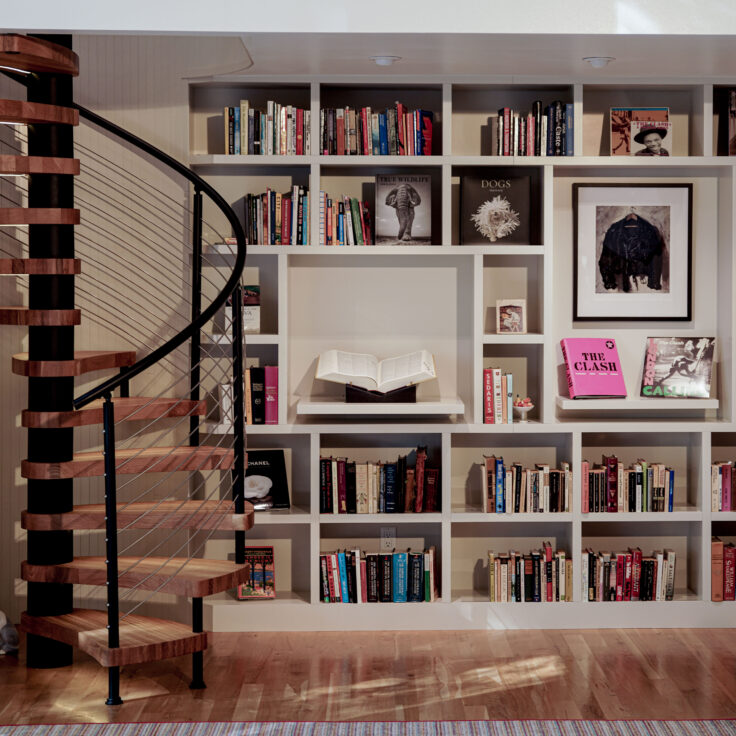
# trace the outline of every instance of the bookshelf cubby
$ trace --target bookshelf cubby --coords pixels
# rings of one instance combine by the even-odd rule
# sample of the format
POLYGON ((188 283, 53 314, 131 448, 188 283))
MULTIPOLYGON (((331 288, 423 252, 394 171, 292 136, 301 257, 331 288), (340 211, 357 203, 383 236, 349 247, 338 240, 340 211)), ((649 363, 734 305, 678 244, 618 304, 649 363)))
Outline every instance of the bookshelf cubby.
MULTIPOLYGON (((715 532, 727 540, 736 537, 736 512, 710 511, 710 462, 736 459, 736 371, 733 364, 736 213, 736 158, 728 158, 723 129, 730 85, 725 81, 578 78, 571 80, 492 78, 335 77, 324 78, 243 77, 190 84, 189 131, 191 162, 242 213, 243 194, 308 184, 313 204, 319 192, 358 197, 373 211, 377 174, 430 174, 432 182, 432 242, 426 246, 319 246, 319 210, 311 206, 311 243, 307 246, 248 246, 248 265, 261 269, 262 334, 245 337, 247 360, 279 363, 279 426, 247 426, 247 447, 289 449, 292 511, 258 514, 249 542, 283 545, 276 562, 278 599, 243 604, 224 596, 205 603, 207 623, 217 630, 296 630, 731 626, 731 607, 710 601, 710 538, 715 532), (692 319, 688 322, 582 322, 573 320, 573 182, 693 183, 692 319), (442 511, 432 514, 327 515, 319 513, 319 457, 323 453, 358 460, 391 459, 426 443, 441 472, 442 511), (443 596, 436 604, 322 605, 319 596, 319 553, 344 547, 378 550, 382 528, 394 528, 398 547, 436 545, 443 596), (320 109, 348 105, 384 108, 397 102, 434 112, 432 156, 324 156, 317 145, 320 109), (436 356, 438 380, 419 385, 417 407, 365 410, 344 404, 342 386, 314 380, 317 355, 330 348, 372 353, 381 359, 424 347, 436 356), (460 181, 465 173, 486 169, 532 175, 532 235, 528 244, 459 245, 460 181), (677 594, 672 602, 590 604, 581 596, 582 549, 617 551, 635 545, 646 554, 667 547, 677 551, 677 594), (675 512, 582 514, 580 460, 596 461, 613 452, 627 465, 640 457, 676 468, 675 512), (524 464, 570 462, 574 474, 570 512, 560 514, 483 514, 479 461, 493 453, 524 464), (222 107, 242 98, 257 106, 269 99, 311 108, 312 155, 295 157, 222 156, 222 107), (718 339, 712 398, 698 401, 642 401, 638 396, 646 337, 671 335, 714 336, 718 339), (536 550, 545 541, 566 552, 573 565, 573 601, 561 606, 488 603, 487 551, 536 550), (524 111, 536 100, 574 105, 574 155, 563 157, 490 157, 489 120, 503 105, 524 111), (570 337, 615 337, 624 370, 628 400, 572 401, 567 398, 559 340, 570 337), (669 106, 674 127, 674 147, 668 159, 609 156, 608 110, 611 106, 669 106), (531 397, 535 404, 527 424, 483 425, 482 376, 485 367, 500 367, 514 374, 513 393, 531 397), (498 335, 495 324, 496 298, 526 298, 528 315, 527 335, 498 335)), ((233 259, 214 247, 209 266, 225 265, 233 259)), ((231 233, 213 214, 212 228, 225 237, 231 233)), ((207 555, 226 555, 214 538, 207 555)))

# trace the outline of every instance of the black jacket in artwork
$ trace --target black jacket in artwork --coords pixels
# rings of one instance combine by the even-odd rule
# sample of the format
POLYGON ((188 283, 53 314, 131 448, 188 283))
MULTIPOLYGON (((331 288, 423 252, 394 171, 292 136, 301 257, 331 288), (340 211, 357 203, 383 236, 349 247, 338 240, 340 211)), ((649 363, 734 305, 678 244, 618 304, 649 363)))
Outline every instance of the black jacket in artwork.
POLYGON ((623 292, 631 291, 631 279, 640 276, 646 276, 649 289, 661 290, 662 259, 665 248, 664 240, 658 228, 642 217, 636 215, 626 217, 612 224, 608 229, 604 237, 602 251, 598 263, 605 289, 617 289, 619 274, 621 278, 623 292))

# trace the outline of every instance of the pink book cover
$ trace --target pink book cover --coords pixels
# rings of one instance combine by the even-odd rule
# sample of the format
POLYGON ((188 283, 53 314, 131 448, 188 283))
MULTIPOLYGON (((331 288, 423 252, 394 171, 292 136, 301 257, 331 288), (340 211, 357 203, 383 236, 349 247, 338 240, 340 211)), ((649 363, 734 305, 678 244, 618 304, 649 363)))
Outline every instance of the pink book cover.
POLYGON ((565 363, 570 398, 626 398, 626 390, 615 340, 608 338, 563 338, 561 342, 562 352, 565 363))
POLYGON ((278 366, 265 366, 265 424, 278 424, 278 366))
POLYGON ((732 490, 732 481, 731 477, 733 472, 733 467, 729 464, 725 464, 722 466, 723 474, 723 480, 722 509, 725 511, 730 511, 732 507, 731 488, 732 490))
POLYGON ((361 602, 367 602, 368 598, 367 593, 367 563, 365 558, 360 559, 361 581, 361 602))
POLYGON ((589 462, 584 460, 581 467, 582 495, 582 513, 589 513, 589 462))

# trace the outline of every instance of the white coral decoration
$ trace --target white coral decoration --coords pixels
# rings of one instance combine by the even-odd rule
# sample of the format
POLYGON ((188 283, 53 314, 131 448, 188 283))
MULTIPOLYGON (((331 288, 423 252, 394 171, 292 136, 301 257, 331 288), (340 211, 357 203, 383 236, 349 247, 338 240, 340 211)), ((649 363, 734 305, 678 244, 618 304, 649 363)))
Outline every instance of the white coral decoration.
POLYGON ((520 224, 520 214, 512 209, 509 201, 500 194, 491 200, 483 202, 479 207, 476 213, 471 216, 477 230, 492 242, 496 241, 511 234, 520 224))

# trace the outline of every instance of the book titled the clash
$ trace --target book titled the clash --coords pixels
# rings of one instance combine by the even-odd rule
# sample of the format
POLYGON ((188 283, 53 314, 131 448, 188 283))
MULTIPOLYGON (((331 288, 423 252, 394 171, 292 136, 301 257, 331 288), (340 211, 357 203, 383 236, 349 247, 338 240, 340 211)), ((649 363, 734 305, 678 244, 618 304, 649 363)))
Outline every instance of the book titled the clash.
POLYGON ((379 361, 374 355, 353 353, 337 350, 329 350, 319 355, 315 378, 324 380, 357 386, 366 389, 385 393, 402 387, 437 378, 433 355, 424 349, 408 354, 379 361))
POLYGON ((677 398, 708 398, 710 394, 715 341, 714 337, 649 337, 647 341, 642 377, 640 395, 644 397, 677 398))
POLYGON ((248 546, 245 550, 245 562, 250 565, 250 576, 247 582, 238 586, 238 600, 262 599, 276 599, 275 578, 274 551, 272 546, 248 546))
POLYGON ((626 390, 615 340, 608 338, 563 338, 561 342, 562 353, 565 361, 570 399, 601 398, 626 398, 626 390))

